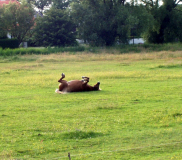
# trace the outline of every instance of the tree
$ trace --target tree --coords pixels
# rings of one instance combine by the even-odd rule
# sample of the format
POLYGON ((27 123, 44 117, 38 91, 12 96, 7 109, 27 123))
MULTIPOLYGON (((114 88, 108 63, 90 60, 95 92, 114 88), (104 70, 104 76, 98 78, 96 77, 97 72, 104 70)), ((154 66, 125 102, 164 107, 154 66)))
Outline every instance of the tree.
POLYGON ((53 0, 52 7, 59 9, 65 9, 70 6, 70 3, 75 2, 79 2, 79 0, 53 0))
POLYGON ((43 16, 43 13, 46 7, 50 9, 52 7, 59 9, 66 9, 69 5, 71 2, 77 2, 80 0, 27 0, 27 2, 32 4, 39 10, 39 14, 40 12, 43 16))
POLYGON ((106 46, 112 45, 115 41, 116 36, 117 38, 117 30, 116 13, 117 11, 112 8, 110 8, 109 4, 105 2, 97 1, 85 0, 87 1, 81 1, 81 3, 75 3, 71 5, 71 17, 72 15, 74 21, 77 26, 79 37, 79 38, 84 39, 84 40, 89 42, 89 44, 98 46, 101 45, 108 45, 106 46))
POLYGON ((39 11, 39 14, 40 12, 43 16, 44 9, 49 6, 52 2, 52 0, 27 0, 27 2, 34 5, 39 11))
POLYGON ((178 5, 181 0, 163 0, 163 4, 160 6, 159 7, 158 0, 155 1, 151 0, 150 1, 146 0, 145 1, 141 0, 145 3, 148 10, 151 14, 154 17, 155 21, 153 25, 144 35, 144 37, 148 42, 153 43, 160 43, 173 42, 177 39, 182 40, 182 33, 181 29, 182 23, 182 18, 181 11, 177 9, 176 9, 178 5))
POLYGON ((64 46, 73 45, 76 43, 75 32, 75 25, 71 22, 70 18, 64 11, 59 9, 51 8, 50 10, 46 12, 44 17, 39 17, 36 22, 36 27, 34 31, 34 40, 36 43, 38 45, 47 47, 48 46, 64 46))
POLYGON ((125 0, 111 0, 113 1, 107 0, 83 0, 85 1, 80 1, 80 3, 73 3, 70 8, 71 16, 72 16, 74 21, 77 26, 80 39, 81 38, 93 45, 104 45, 109 46, 114 44, 116 40, 118 40, 122 43, 128 43, 129 37, 131 34, 131 29, 135 27, 136 29, 138 26, 138 34, 139 34, 149 25, 142 25, 141 21, 146 22, 144 21, 150 22, 149 19, 151 18, 148 13, 143 9, 145 8, 140 7, 140 9, 144 10, 144 13, 139 12, 143 15, 136 14, 139 10, 133 7, 129 4, 125 4, 125 0))
MULTIPOLYGON (((2 18, 1 18, 4 12, 4 8, 0 6, 0 26, 3 26, 3 22, 4 23, 2 18)), ((1 28, 0 33, 0 39, 6 39, 7 37, 7 33, 3 30, 1 28)))
POLYGON ((26 3, 23 0, 21 4, 14 3, 10 3, 1 7, 0 8, 1 12, 0 17, 0 32, 1 34, 8 33, 14 38, 18 39, 19 43, 21 43, 24 39, 27 34, 31 29, 34 25, 34 11, 31 5, 26 3))

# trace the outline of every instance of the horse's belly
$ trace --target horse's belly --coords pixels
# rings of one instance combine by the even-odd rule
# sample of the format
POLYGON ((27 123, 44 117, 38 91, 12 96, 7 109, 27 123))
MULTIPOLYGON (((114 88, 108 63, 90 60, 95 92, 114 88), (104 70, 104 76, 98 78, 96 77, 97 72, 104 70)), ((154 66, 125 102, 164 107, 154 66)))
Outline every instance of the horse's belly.
POLYGON ((68 84, 67 92, 78 92, 83 91, 83 85, 82 87, 83 82, 78 80, 73 80, 75 81, 69 81, 68 84))

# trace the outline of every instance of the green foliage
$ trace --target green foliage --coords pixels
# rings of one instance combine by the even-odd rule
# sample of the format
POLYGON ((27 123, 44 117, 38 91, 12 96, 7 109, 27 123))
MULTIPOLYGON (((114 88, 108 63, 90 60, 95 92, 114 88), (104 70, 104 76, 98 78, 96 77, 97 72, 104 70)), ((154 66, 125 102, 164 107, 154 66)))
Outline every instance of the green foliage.
MULTIPOLYGON (((12 49, 20 47, 19 46, 19 41, 16 39, 0 39, 0 47, 4 49, 5 48, 11 48, 12 49)), ((1 52, 0 54, 1 56, 1 52)))
MULTIPOLYGON (((182 20, 181 11, 177 9, 176 9, 179 2, 171 0, 163 0, 163 4, 160 6, 156 5, 152 6, 151 4, 151 9, 150 7, 149 11, 154 18, 155 20, 153 24, 153 27, 148 29, 148 31, 144 34, 144 38, 150 43, 163 43, 174 42, 177 40, 182 40, 182 30, 181 32, 182 20)), ((148 1, 146 1, 146 5, 147 3, 148 1)), ((151 2, 153 2, 154 1, 149 1, 151 2)))
MULTIPOLYGON (((106 47, 102 49, 103 48, 97 47, 86 47, 82 46, 68 47, 57 47, 39 48, 28 48, 8 49, 4 49, 0 48, 0 56, 8 56, 30 54, 28 55, 34 54, 38 54, 36 55, 42 54, 46 55, 47 54, 68 52, 73 55, 78 53, 76 52, 82 52, 98 54, 104 50, 106 49, 111 51, 109 52, 113 54, 113 50, 118 51, 118 53, 139 53, 146 52, 144 53, 152 52, 157 51, 155 52, 164 51, 182 51, 182 47, 181 43, 170 43, 168 44, 148 44, 130 45, 119 45, 112 47, 106 47)), ((173 55, 172 53, 171 57, 173 55)))
MULTIPOLYGON (((24 49, 25 48, 11 49, 0 49, 0 55, 3 56, 21 55, 28 54, 46 54, 57 53, 68 52, 71 54, 75 54, 78 52, 82 52, 86 51, 88 53, 93 53, 98 54, 103 50, 99 47, 88 47, 80 46, 77 46, 73 47, 57 47, 39 48, 34 48, 32 47, 24 49)), ((170 44, 162 44, 164 45, 158 44, 152 44, 126 45, 120 45, 112 47, 106 47, 106 49, 111 50, 111 54, 113 49, 119 52, 120 53, 128 53, 132 52, 133 53, 150 52, 157 51, 157 52, 162 51, 180 51, 182 50, 182 46, 181 43, 174 43, 170 44)), ((104 47, 103 49, 105 49, 104 47)))
MULTIPOLYGON (((85 47, 79 46, 75 47, 67 47, 57 48, 59 47, 51 48, 52 47, 44 48, 37 49, 35 48, 29 48, 23 49, 25 48, 12 49, 14 50, 10 49, 6 49, 2 50, 1 48, 0 53, 0 55, 3 56, 21 55, 28 54, 48 54, 55 53, 70 52, 81 52, 85 50, 85 47)), ((1 43, 1 39, 0 41, 1 43)))
POLYGON ((6 34, 2 34, 4 35, 0 35, 0 39, 7 39, 7 38, 6 34))
POLYGON ((21 4, 13 3, 9 3, 8 5, 0 6, 0 13, 1 11, 0 18, 0 32, 4 32, 2 33, 5 34, 9 33, 12 37, 17 39, 19 42, 19 44, 23 41, 26 35, 30 30, 34 24, 34 11, 31 5, 28 4, 24 1, 23 0, 21 4))
POLYGON ((69 16, 62 10, 53 8, 50 9, 50 10, 46 12, 44 17, 41 17, 37 18, 36 25, 34 32, 34 40, 37 45, 42 46, 60 46, 77 45, 74 31, 76 27, 75 26, 71 21, 69 16))
POLYGON ((154 22, 154 20, 153 16, 149 13, 147 12, 146 8, 142 5, 132 5, 130 8, 130 13, 131 11, 132 15, 134 15, 135 20, 132 28, 131 29, 131 34, 130 34, 131 36, 142 37, 142 34, 146 32, 147 30, 151 29, 154 22))
MULTIPOLYGON (((4 14, 4 7, 0 6, 0 26, 3 26, 3 22, 4 24, 2 17, 3 12, 4 14)), ((0 30, 0 35, 1 39, 2 37, 6 37, 4 36, 8 34, 5 32, 1 29, 0 30)))
POLYGON ((114 19, 111 18, 114 18, 116 14, 114 9, 109 9, 107 5, 102 5, 97 2, 92 6, 88 3, 84 2, 80 4, 76 3, 72 4, 71 13, 72 16, 74 20, 75 24, 77 24, 78 30, 79 38, 83 38, 84 40, 89 42, 89 44, 94 46, 105 45, 112 45, 114 42, 117 35, 116 29, 113 29, 114 25, 115 27, 114 19))
POLYGON ((94 1, 86 0, 79 3, 72 3, 70 11, 73 19, 78 29, 78 37, 87 41, 90 45, 95 46, 110 46, 114 44, 118 40, 122 43, 128 43, 129 36, 131 35, 131 29, 135 28, 135 32, 139 35, 147 28, 149 27, 152 22, 151 17, 145 10, 145 8, 141 6, 137 6, 135 7, 128 4, 124 5, 121 1, 94 1))
POLYGON ((57 9, 65 9, 71 5, 69 4, 73 2, 77 2, 80 0, 52 0, 53 2, 52 7, 56 8, 57 9))
POLYGON ((140 45, 141 44, 137 45, 122 45, 118 46, 118 47, 120 51, 120 53, 128 53, 132 52, 135 53, 148 52, 152 52, 157 51, 155 52, 166 51, 180 51, 182 50, 182 46, 181 43, 174 43, 158 44, 147 43, 140 45))
POLYGON ((39 11, 39 13, 43 14, 45 7, 48 7, 52 2, 52 0, 27 0, 27 2, 34 5, 39 11))

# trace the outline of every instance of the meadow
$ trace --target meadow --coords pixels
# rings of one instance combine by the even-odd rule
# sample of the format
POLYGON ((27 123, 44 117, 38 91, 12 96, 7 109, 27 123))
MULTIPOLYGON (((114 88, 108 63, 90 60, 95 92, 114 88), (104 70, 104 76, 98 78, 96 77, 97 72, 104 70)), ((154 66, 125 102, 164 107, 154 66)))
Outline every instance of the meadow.
POLYGON ((73 53, 67 52, 44 55, 27 54, 4 57, 0 56, 0 159, 59 159, 68 160, 68 153, 70 153, 72 160, 104 160, 127 159, 151 160, 182 159, 182 98, 181 94, 182 86, 182 51, 171 51, 128 53, 122 54, 112 50, 107 51, 103 49, 101 53, 79 52, 73 53), (55 91, 59 84, 57 81, 61 76, 62 71, 66 76, 65 80, 81 79, 81 76, 89 76, 90 80, 89 84, 94 85, 97 81, 101 82, 101 91, 61 94, 56 94, 55 91))

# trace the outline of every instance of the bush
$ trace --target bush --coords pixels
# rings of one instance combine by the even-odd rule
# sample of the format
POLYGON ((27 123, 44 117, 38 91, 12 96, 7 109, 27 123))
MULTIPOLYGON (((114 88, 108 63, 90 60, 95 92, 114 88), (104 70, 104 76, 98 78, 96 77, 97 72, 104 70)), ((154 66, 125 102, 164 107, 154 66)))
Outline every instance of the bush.
POLYGON ((133 52, 131 53, 147 52, 152 52, 157 51, 155 52, 164 51, 170 51, 168 50, 173 51, 182 50, 182 46, 181 43, 170 43, 162 44, 158 44, 144 43, 146 44, 141 44, 127 45, 123 45, 123 44, 115 47, 120 50, 120 53, 128 53, 133 52))
POLYGON ((5 48, 11 48, 12 49, 20 47, 19 46, 19 41, 16 39, 0 39, 0 47, 4 49, 5 48))
POLYGON ((11 49, 8 48, 4 49, 0 48, 0 55, 3 56, 9 56, 16 55, 21 54, 19 55, 30 54, 49 54, 54 53, 69 52, 80 52, 85 50, 85 47, 81 46, 78 46, 74 47, 59 47, 61 48, 55 47, 50 47, 41 49, 31 48, 25 48, 27 49, 23 48, 11 49))

